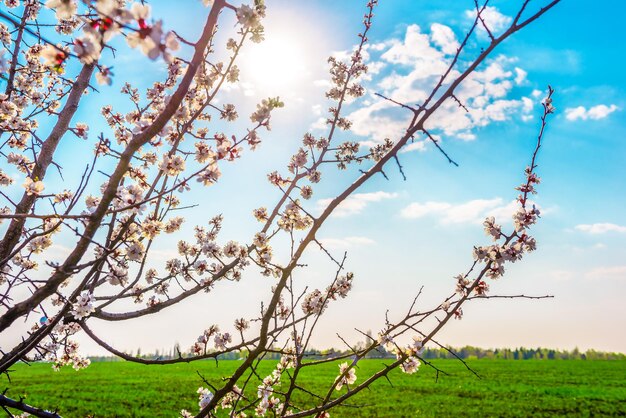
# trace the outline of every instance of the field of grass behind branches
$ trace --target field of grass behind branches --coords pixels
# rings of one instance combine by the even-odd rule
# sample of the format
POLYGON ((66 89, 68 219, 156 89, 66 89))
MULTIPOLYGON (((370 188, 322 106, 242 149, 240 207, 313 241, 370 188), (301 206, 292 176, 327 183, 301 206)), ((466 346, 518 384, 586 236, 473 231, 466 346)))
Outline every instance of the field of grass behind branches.
MULTIPOLYGON (((477 378, 457 360, 434 360, 434 365, 448 373, 437 378, 435 370, 423 364, 418 373, 409 376, 396 371, 390 376, 391 383, 383 379, 351 400, 349 405, 331 411, 331 417, 504 416, 552 417, 557 416, 626 416, 626 361, 542 360, 475 360, 467 362, 482 378, 477 378)), ((197 388, 204 385, 197 372, 216 385, 222 376, 229 376, 241 361, 228 360, 217 363, 208 361, 168 366, 147 366, 123 362, 98 362, 79 372, 66 368, 58 372, 52 371, 50 364, 19 365, 12 370, 10 385, 4 376, 0 382, 2 389, 9 387, 7 395, 13 398, 24 396, 26 403, 58 411, 63 417, 175 417, 182 408, 197 412, 197 388)), ((330 363, 304 374, 302 383, 313 392, 324 395, 338 373, 337 363, 330 363)), ((358 383, 382 366, 383 360, 362 360, 357 371, 358 383)), ((275 362, 265 361, 258 372, 262 377, 270 373, 275 362)), ((311 402, 307 397, 299 397, 299 403, 311 402)), ((248 394, 255 397, 256 383, 248 394)))

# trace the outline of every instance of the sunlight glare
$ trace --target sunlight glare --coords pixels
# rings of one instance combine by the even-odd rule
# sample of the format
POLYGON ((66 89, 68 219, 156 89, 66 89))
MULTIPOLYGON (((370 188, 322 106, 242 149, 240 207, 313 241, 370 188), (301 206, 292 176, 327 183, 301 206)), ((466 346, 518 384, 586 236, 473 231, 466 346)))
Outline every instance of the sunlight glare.
POLYGON ((243 57, 242 74, 242 80, 253 84, 253 88, 263 91, 273 91, 284 95, 297 87, 298 83, 303 81, 308 71, 308 60, 302 43, 290 33, 284 32, 282 33, 274 33, 264 41, 258 44, 248 44, 248 49, 243 57))

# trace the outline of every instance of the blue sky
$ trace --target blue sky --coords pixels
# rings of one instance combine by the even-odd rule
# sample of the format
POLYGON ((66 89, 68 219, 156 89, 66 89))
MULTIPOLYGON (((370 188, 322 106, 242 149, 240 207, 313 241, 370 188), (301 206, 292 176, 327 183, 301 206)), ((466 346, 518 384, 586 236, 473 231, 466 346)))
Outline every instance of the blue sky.
MULTIPOLYGON (((539 104, 549 83, 555 88, 556 115, 550 120, 539 158, 539 174, 542 179, 536 201, 545 214, 533 230, 539 249, 508 269, 506 276, 491 284, 491 294, 555 295, 554 300, 481 300, 464 307, 465 319, 450 324, 438 339, 444 344, 492 347, 539 346, 626 351, 625 306, 621 299, 626 286, 626 200, 625 139, 624 28, 619 20, 626 12, 626 3, 616 0, 595 8, 580 0, 565 0, 546 15, 504 43, 480 69, 474 86, 459 94, 473 104, 470 121, 451 107, 431 128, 459 167, 450 166, 428 143, 400 155, 407 178, 404 182, 394 165, 387 168, 389 180, 374 178, 328 222, 319 236, 338 254, 348 250, 348 269, 355 272, 355 286, 348 299, 332 304, 320 326, 316 346, 340 346, 336 331, 354 341, 360 339, 354 328, 377 331, 383 327, 385 311, 401 316, 423 285, 423 309, 439 303, 454 289, 454 276, 470 267, 473 246, 489 244, 480 224, 486 215, 499 214, 498 222, 509 225, 508 214, 534 145, 541 108, 539 104), (485 102, 474 101, 478 90, 485 102)), ((226 216, 222 238, 247 242, 257 226, 250 211, 260 205, 271 206, 278 194, 265 182, 265 174, 279 167, 283 171, 306 131, 322 135, 318 120, 329 105, 324 98, 327 56, 352 49, 360 31, 364 2, 323 0, 312 2, 268 0, 267 43, 284 54, 273 54, 254 45, 242 57, 242 84, 223 93, 219 101, 238 103, 240 115, 249 114, 262 97, 281 95, 287 106, 278 112, 260 150, 223 169, 223 179, 213 188, 192 195, 187 202, 201 205, 186 212, 187 224, 177 239, 191 234, 192 226, 221 211, 226 216), (264 75, 273 68, 297 74, 277 80, 264 75)), ((367 96, 347 109, 355 128, 344 138, 371 144, 398 133, 405 115, 371 95, 376 91, 416 103, 431 79, 427 73, 450 59, 446 49, 464 34, 470 22, 465 11, 473 9, 473 1, 382 0, 369 38, 371 78, 365 82, 367 96)), ((268 279, 252 275, 236 286, 228 284, 157 317, 121 325, 98 324, 97 329, 121 349, 171 347, 176 341, 187 347, 204 328, 214 322, 228 324, 235 318, 258 311, 259 301, 267 298, 268 279), (194 318, 180 326, 181 314, 194 318)), ((161 63, 153 63, 120 43, 116 60, 106 57, 115 67, 115 83, 90 98, 74 120, 90 123, 91 137, 85 144, 74 138, 63 144, 59 157, 68 162, 90 150, 104 124, 93 110, 105 103, 126 106, 117 93, 125 80, 143 88, 164 76, 161 63)), ((164 25, 192 38, 199 33, 207 12, 199 1, 176 2, 153 1, 153 17, 164 18, 164 25)), ((359 172, 326 173, 338 177, 317 187, 310 205, 313 211, 355 179, 359 172)), ((306 260, 315 266, 298 274, 302 283, 323 288, 333 267, 319 254, 310 251, 306 260)), ((493 23, 496 27, 514 13, 512 1, 494 1, 493 23)), ((160 241, 155 266, 175 248, 175 241, 160 241)), ((65 177, 71 182, 84 166, 67 163, 65 177)), ((479 32, 469 43, 474 53, 489 39, 479 32)), ((217 130, 242 132, 247 118, 217 130)), ((221 30, 227 33, 233 29, 233 16, 225 16, 221 30)), ((99 351, 91 342, 83 342, 89 353, 99 351)), ((57 180, 46 187, 66 188, 57 180)), ((71 238, 61 244, 71 248, 71 238)))

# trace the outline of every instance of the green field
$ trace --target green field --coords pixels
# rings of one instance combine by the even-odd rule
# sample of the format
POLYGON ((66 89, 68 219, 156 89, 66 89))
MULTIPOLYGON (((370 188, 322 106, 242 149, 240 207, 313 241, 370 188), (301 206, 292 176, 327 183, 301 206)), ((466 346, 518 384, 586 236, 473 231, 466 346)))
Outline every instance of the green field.
MULTIPOLYGON (((384 379, 351 400, 351 405, 332 410, 331 417, 502 416, 525 416, 542 417, 565 416, 626 416, 626 361, 540 360, 513 361, 484 359, 467 362, 482 376, 480 380, 467 371, 461 363, 455 360, 435 360, 433 364, 449 373, 436 379, 435 370, 423 365, 418 373, 409 376, 396 371, 390 376, 393 387, 384 379)), ((20 365, 13 368, 10 385, 5 377, 1 378, 2 388, 10 387, 6 395, 15 398, 25 395, 25 402, 52 410, 56 410, 65 417, 84 417, 90 414, 101 417, 175 417, 182 408, 197 412, 196 389, 203 384, 196 371, 217 384, 222 376, 227 376, 241 362, 232 360, 216 363, 207 361, 169 366, 147 366, 122 362, 98 362, 79 372, 67 368, 54 373, 49 364, 20 365)), ((313 391, 324 393, 337 374, 337 364, 328 364, 314 372, 303 375, 303 381, 313 391)), ((359 363, 357 383, 381 366, 381 360, 364 360, 359 363)), ((271 371, 274 362, 266 361, 259 372, 263 376, 271 371)))

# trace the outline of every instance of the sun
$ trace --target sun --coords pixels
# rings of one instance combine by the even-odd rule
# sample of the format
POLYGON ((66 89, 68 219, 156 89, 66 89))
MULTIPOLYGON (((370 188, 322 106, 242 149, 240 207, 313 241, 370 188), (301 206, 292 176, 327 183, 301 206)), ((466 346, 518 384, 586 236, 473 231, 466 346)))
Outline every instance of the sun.
POLYGON ((298 38, 287 32, 270 33, 263 42, 256 44, 247 44, 247 50, 242 55, 242 80, 253 84, 253 89, 261 91, 271 91, 280 94, 288 93, 297 87, 299 83, 305 80, 309 71, 309 60, 305 51, 305 46, 303 42, 299 42, 298 38))

